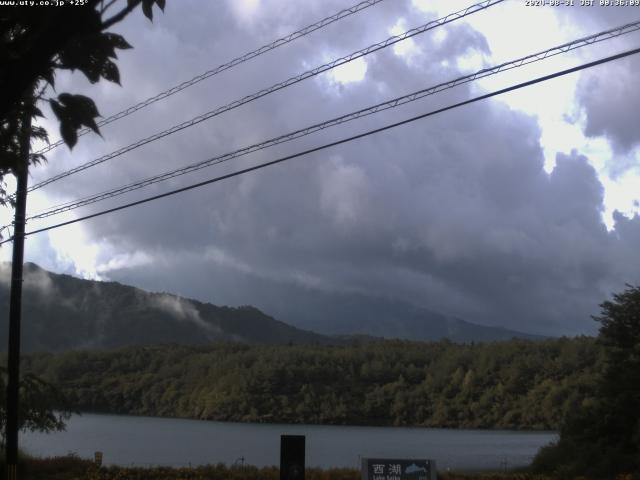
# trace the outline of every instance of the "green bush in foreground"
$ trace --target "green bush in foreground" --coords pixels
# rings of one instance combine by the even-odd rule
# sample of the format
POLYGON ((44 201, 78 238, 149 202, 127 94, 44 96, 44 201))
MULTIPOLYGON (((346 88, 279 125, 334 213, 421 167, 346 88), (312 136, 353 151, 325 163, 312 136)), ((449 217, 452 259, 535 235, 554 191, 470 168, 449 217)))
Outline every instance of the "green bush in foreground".
MULTIPOLYGON (((269 467, 259 468, 251 466, 239 467, 228 467, 222 464, 183 468, 161 467, 146 468, 140 467, 122 467, 114 466, 97 468, 91 460, 81 459, 74 455, 41 459, 25 457, 20 463, 19 478, 30 480, 221 480, 279 480, 279 471, 277 467, 269 467)), ((437 475, 440 480, 552 480, 551 477, 526 473, 454 473, 448 472, 437 475)), ((330 469, 308 468, 305 473, 306 480, 359 480, 361 476, 359 469, 337 468, 330 469)), ((0 479, 6 479, 4 464, 1 464, 0 479)))
MULTIPOLYGON (((253 466, 237 467, 228 467, 224 464, 210 465, 186 468, 158 467, 149 468, 137 467, 120 467, 116 466, 97 468, 92 461, 79 458, 73 455, 50 458, 23 458, 20 465, 19 478, 27 480, 279 480, 279 470, 275 467, 258 468, 253 466)), ((438 474, 438 480, 584 480, 584 477, 574 476, 551 476, 526 472, 499 472, 465 473, 447 472, 438 474)), ((360 471, 356 469, 344 468, 325 469, 307 468, 305 476, 306 480, 361 480, 360 471)), ((638 476, 628 475, 618 475, 615 480, 636 480, 638 476)), ((5 480, 5 468, 3 463, 1 467, 0 479, 5 480)))
POLYGON ((605 360, 602 371, 595 379, 594 398, 583 403, 566 417, 560 430, 560 438, 556 443, 541 449, 533 463, 533 470, 545 473, 551 473, 560 478, 573 478, 579 475, 592 479, 607 480, 622 478, 631 480, 640 479, 640 372, 640 287, 630 287, 622 293, 614 295, 613 300, 601 303, 602 315, 593 318, 601 324, 597 341, 603 351, 605 360))

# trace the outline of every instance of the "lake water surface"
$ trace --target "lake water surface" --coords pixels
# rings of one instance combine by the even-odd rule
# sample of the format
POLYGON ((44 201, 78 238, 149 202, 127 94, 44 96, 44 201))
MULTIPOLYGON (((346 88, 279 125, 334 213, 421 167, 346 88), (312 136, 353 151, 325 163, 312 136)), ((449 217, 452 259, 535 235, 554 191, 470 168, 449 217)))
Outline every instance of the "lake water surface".
POLYGON ((67 424, 67 431, 51 434, 29 433, 20 435, 20 446, 28 452, 40 456, 64 455, 73 452, 84 458, 92 458, 95 451, 103 451, 105 464, 148 466, 153 465, 185 466, 218 463, 232 464, 236 462, 259 466, 278 465, 280 438, 282 434, 306 435, 306 466, 321 467, 359 467, 361 457, 396 458, 424 458, 435 459, 439 470, 495 469, 516 467, 529 464, 538 449, 556 438, 555 432, 529 432, 382 427, 360 427, 232 423, 146 417, 84 414, 70 418, 67 424))

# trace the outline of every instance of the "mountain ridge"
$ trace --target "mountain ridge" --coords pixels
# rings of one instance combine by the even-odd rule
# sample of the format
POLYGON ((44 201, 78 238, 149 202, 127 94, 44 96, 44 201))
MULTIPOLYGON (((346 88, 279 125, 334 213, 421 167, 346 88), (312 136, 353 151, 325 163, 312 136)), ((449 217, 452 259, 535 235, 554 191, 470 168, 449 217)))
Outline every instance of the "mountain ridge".
MULTIPOLYGON (((108 348, 165 343, 200 345, 216 341, 234 341, 248 343, 280 344, 295 343, 322 344, 330 342, 327 337, 288 325, 250 306, 238 307, 220 307, 164 292, 150 292, 116 282, 107 282, 81 279, 68 275, 49 272, 32 263, 26 263, 24 269, 22 341, 24 351, 57 351, 82 348, 108 348)), ((8 312, 8 288, 7 263, 0 269, 0 305, 8 312)), ((6 345, 8 314, 0 317, 0 348, 6 345)))
MULTIPOLYGON (((117 282, 88 280, 69 275, 50 272, 29 261, 24 267, 22 339, 22 351, 60 351, 76 349, 106 349, 138 345, 169 344, 202 345, 217 341, 229 341, 254 344, 302 344, 319 345, 374 341, 381 338, 397 338, 421 341, 432 341, 448 338, 454 342, 491 341, 518 338, 535 339, 539 337, 505 329, 478 325, 411 306, 401 309, 400 319, 389 301, 372 298, 362 298, 368 309, 364 313, 350 306, 348 296, 346 303, 337 297, 318 296, 310 310, 320 312, 326 331, 314 331, 301 315, 300 321, 281 321, 278 314, 272 316, 255 307, 247 305, 239 307, 219 306, 165 292, 151 292, 117 282)), ((0 263, 0 305, 5 313, 0 318, 0 350, 5 350, 7 343, 10 263, 0 263)))

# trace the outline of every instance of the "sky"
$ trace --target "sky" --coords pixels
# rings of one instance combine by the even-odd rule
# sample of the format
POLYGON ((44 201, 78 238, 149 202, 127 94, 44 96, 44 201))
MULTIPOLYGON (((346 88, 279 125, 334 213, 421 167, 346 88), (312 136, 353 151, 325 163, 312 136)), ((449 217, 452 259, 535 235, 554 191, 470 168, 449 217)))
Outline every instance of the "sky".
MULTIPOLYGON (((153 291, 165 291, 221 305, 255 305, 269 313, 303 291, 306 296, 356 295, 405 302, 472 322, 548 335, 594 334, 600 303, 629 284, 640 285, 640 138, 637 79, 640 57, 635 56, 470 105, 200 189, 27 238, 26 259, 50 270, 93 279, 120 281, 153 291)), ((29 194, 29 213, 208 158, 485 68, 639 19, 640 7, 530 7, 522 0, 509 0, 481 12, 422 34, 275 93, 29 194)), ((223 0, 212 2, 181 0, 168 2, 164 15, 157 10, 152 23, 137 11, 115 28, 134 48, 118 54, 122 86, 101 82, 92 86, 80 73, 58 73, 56 91, 89 94, 105 117, 355 3, 345 0, 223 0)), ((472 4, 456 0, 387 0, 207 80, 102 129, 102 136, 85 135, 71 152, 65 145, 50 152, 47 163, 31 170, 32 184, 307 70, 472 4)), ((129 194, 28 225, 29 231, 334 141, 542 75, 639 46, 640 33, 633 33, 443 92, 412 103, 129 194)), ((58 128, 50 112, 42 123, 56 141, 58 128)), ((11 248, 1 247, 2 259, 10 260, 11 248)), ((3 223, 10 221, 11 211, 4 210, 3 223)))

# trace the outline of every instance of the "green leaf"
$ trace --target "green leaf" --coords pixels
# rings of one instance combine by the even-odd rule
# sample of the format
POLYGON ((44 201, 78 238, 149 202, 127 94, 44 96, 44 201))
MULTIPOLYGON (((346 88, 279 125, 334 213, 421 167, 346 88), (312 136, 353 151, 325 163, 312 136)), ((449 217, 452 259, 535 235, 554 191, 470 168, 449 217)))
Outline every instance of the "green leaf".
POLYGON ((64 141, 69 147, 71 150, 77 142, 77 130, 68 120, 62 121, 61 119, 60 126, 60 132, 62 137, 64 141))
POLYGON ((73 110, 84 116, 96 117, 100 115, 95 104, 91 98, 82 95, 63 93, 58 96, 58 100, 68 108, 73 110))
POLYGON ((91 98, 81 95, 75 95, 65 93, 58 95, 58 100, 50 99, 50 104, 53 111, 60 122, 60 129, 61 135, 65 143, 71 148, 77 143, 77 132, 83 125, 92 129, 95 133, 100 134, 99 130, 94 118, 100 116, 95 104, 91 98))
POLYGON ((130 49, 133 47, 122 37, 123 36, 108 32, 103 35, 107 41, 110 42, 113 47, 119 49, 130 49))
POLYGON ((85 37, 80 41, 70 42, 64 50, 60 54, 60 61, 62 68, 72 70, 80 70, 92 84, 99 81, 101 68, 103 63, 108 57, 110 52, 105 50, 103 46, 100 46, 94 35, 85 37))
POLYGON ((53 87, 55 86, 54 80, 55 76, 55 74, 53 66, 47 70, 42 73, 41 77, 53 87))
POLYGON ((50 99, 49 101, 50 103, 51 109, 58 119, 60 122, 64 114, 64 110, 60 103, 54 99, 50 99))
POLYGON ((29 163, 32 165, 36 165, 41 164, 46 162, 46 157, 42 154, 37 154, 33 153, 35 154, 30 154, 29 159, 29 163))
POLYGON ((31 130, 31 135, 33 139, 45 141, 49 144, 48 135, 46 129, 40 126, 33 126, 31 130))
POLYGON ((153 20, 153 16, 152 7, 155 1, 156 0, 142 0, 142 9, 144 14, 149 20, 153 20))
POLYGON ((120 78, 119 71, 115 63, 109 60, 103 65, 102 73, 101 71, 101 76, 107 80, 114 82, 120 85, 120 78))
POLYGON ((156 3, 161 10, 162 11, 164 11, 165 7, 165 0, 156 0, 156 3))
POLYGON ((20 160, 20 155, 14 152, 4 152, 0 151, 0 164, 3 165, 3 171, 5 167, 6 169, 11 170, 21 163, 20 160))
POLYGON ((120 36, 115 34, 96 32, 82 37, 82 38, 68 44, 60 54, 60 62, 63 68, 72 70, 78 69, 84 73, 92 84, 100 80, 106 63, 110 61, 110 58, 117 59, 116 48, 126 48, 131 46, 120 36))

